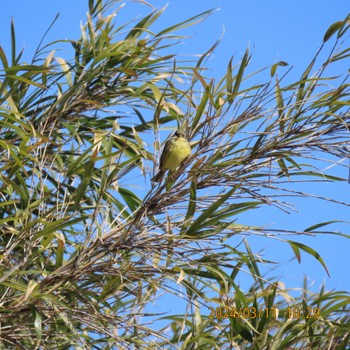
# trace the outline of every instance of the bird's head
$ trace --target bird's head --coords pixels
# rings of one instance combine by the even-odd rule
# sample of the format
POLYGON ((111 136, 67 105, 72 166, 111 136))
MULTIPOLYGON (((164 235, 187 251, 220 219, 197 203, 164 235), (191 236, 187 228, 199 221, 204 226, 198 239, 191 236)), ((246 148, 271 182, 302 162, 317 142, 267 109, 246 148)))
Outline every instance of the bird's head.
POLYGON ((174 135, 177 137, 179 137, 186 138, 185 133, 183 131, 177 130, 176 131, 174 135))

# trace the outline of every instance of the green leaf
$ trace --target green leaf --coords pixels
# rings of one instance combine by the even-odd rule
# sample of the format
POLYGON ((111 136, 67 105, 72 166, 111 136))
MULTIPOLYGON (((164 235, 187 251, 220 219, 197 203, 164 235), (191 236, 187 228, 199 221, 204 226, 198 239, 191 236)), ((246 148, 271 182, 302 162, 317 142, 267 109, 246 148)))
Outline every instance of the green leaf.
POLYGON ((32 85, 38 87, 42 88, 40 89, 45 89, 47 88, 43 85, 30 80, 22 76, 12 75, 7 75, 7 78, 12 79, 16 81, 21 81, 28 85, 32 85))
POLYGON ((272 78, 275 74, 277 69, 277 67, 282 66, 286 66, 290 65, 288 63, 283 61, 280 61, 276 63, 271 66, 270 74, 272 78))
POLYGON ((73 226, 75 224, 80 222, 84 220, 85 218, 84 216, 80 216, 80 217, 69 220, 67 217, 51 222, 46 223, 42 222, 43 227, 42 230, 37 233, 34 237, 35 238, 43 237, 48 235, 57 231, 63 230, 64 228, 73 226))
POLYGON ((59 232, 57 232, 56 235, 57 244, 56 253, 56 269, 62 266, 64 258, 65 249, 65 245, 64 236, 59 232))
POLYGON ((275 91, 276 101, 276 105, 278 113, 278 120, 280 133, 283 134, 285 130, 284 131, 285 117, 285 110, 284 101, 278 79, 276 78, 276 84, 275 91))
POLYGON ((289 177, 288 167, 287 167, 286 163, 285 163, 283 158, 281 158, 277 160, 277 162, 280 167, 282 172, 285 176, 289 177))
MULTIPOLYGON (((196 70, 199 71, 200 71, 200 68, 203 62, 215 51, 216 47, 220 44, 220 40, 218 40, 203 54, 202 54, 196 65, 196 70)), ((193 81, 194 84, 195 80, 195 79, 193 81)))
MULTIPOLYGON (((184 21, 169 27, 159 32, 155 37, 161 37, 170 32, 177 31, 188 27, 200 22, 204 20, 216 10, 211 9, 199 14, 192 17, 184 21)), ((164 7, 161 11, 163 12, 165 9, 164 7)))
POLYGON ((109 276, 107 284, 106 281, 103 286, 103 288, 101 292, 98 296, 98 300, 102 301, 106 299, 109 295, 114 293, 120 289, 120 287, 123 283, 123 281, 122 276, 116 276, 114 277, 110 277, 109 276))
POLYGON ((233 101, 238 94, 239 90, 243 77, 244 71, 248 64, 250 59, 249 52, 249 50, 247 49, 244 55, 242 60, 237 74, 235 78, 235 81, 233 89, 231 94, 228 99, 228 102, 233 102, 233 101))
POLYGON ((263 286, 263 284, 261 278, 261 274, 259 270, 259 268, 256 262, 256 258, 253 253, 246 239, 244 239, 244 243, 248 254, 248 258, 246 264, 251 273, 251 276, 255 279, 257 283, 259 283, 262 288, 263 286))
POLYGON ((197 194, 196 196, 197 188, 197 179, 194 175, 192 182, 191 181, 190 193, 190 197, 186 214, 184 222, 183 230, 187 228, 190 223, 190 221, 193 217, 196 211, 196 206, 197 194))
MULTIPOLYGON (((305 87, 306 83, 314 81, 312 79, 308 79, 310 73, 316 61, 317 55, 316 55, 311 62, 305 71, 304 71, 300 80, 298 83, 300 84, 299 87, 297 95, 297 102, 302 101, 304 100, 307 89, 305 92, 305 87)), ((300 109, 303 104, 301 102, 299 110, 300 109)))
POLYGON ((118 191, 123 198, 132 212, 136 211, 140 206, 142 202, 138 196, 136 196, 136 194, 129 190, 125 188, 121 188, 121 186, 118 191))
POLYGON ((233 80, 232 65, 233 57, 231 57, 230 61, 229 61, 226 73, 226 88, 228 93, 232 95, 233 91, 233 80))
POLYGON ((36 308, 34 306, 33 314, 34 312, 34 327, 36 335, 38 341, 40 341, 42 337, 42 319, 40 314, 36 308))
POLYGON ((131 39, 136 39, 140 37, 142 33, 144 33, 147 29, 160 15, 164 10, 166 8, 161 9, 161 10, 151 13, 145 17, 134 26, 134 27, 128 34, 125 38, 125 40, 131 39))
POLYGON ((195 75, 199 77, 204 87, 204 92, 202 96, 201 100, 197 108, 196 109, 196 113, 191 124, 191 126, 192 130, 196 130, 196 128, 204 113, 208 103, 210 93, 210 87, 198 73, 194 70, 195 75))
POLYGON ((305 229, 304 232, 312 232, 321 227, 322 227, 335 223, 342 223, 345 221, 337 220, 332 220, 334 221, 329 221, 316 224, 305 229))
POLYGON ((302 250, 314 257, 315 259, 319 261, 324 268, 328 275, 329 276, 330 276, 329 272, 325 263, 320 254, 313 249, 308 246, 304 245, 304 244, 293 241, 287 240, 294 252, 297 259, 300 264, 301 260, 301 257, 300 250, 302 250))
POLYGON ((197 229, 201 227, 204 222, 209 218, 213 218, 212 217, 216 210, 220 208, 223 203, 237 190, 236 186, 232 188, 232 189, 222 196, 207 209, 203 211, 203 212, 192 224, 189 228, 186 233, 186 236, 195 236, 197 233, 197 229))
POLYGON ((4 69, 8 68, 8 62, 4 51, 2 47, 0 45, 0 59, 4 68, 4 69))
POLYGON ((12 17, 11 22, 11 42, 12 60, 12 64, 13 66, 16 65, 16 44, 15 33, 14 20, 12 17))
POLYGON ((323 42, 325 42, 329 40, 339 29, 343 27, 344 23, 344 21, 339 21, 334 23, 329 27, 324 35, 323 42))
POLYGON ((85 166, 81 181, 76 190, 74 194, 74 205, 71 211, 75 211, 81 203, 82 198, 87 196, 87 191, 86 191, 90 183, 94 173, 94 161, 88 161, 85 166))

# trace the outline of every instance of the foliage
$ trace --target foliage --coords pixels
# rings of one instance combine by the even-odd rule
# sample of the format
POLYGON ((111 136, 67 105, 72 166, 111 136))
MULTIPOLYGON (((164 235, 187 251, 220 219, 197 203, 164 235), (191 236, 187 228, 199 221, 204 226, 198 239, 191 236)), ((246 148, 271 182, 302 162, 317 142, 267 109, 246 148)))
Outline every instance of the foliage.
MULTIPOLYGON (((265 279, 258 265, 272 263, 252 251, 245 235, 265 235, 272 240, 277 230, 238 223, 241 214, 266 205, 289 211, 289 204, 281 195, 306 198, 311 195, 298 190, 294 183, 317 181, 333 182, 346 180, 321 170, 324 160, 333 164, 348 157, 349 149, 348 127, 350 120, 348 75, 330 77, 325 73, 335 62, 348 59, 350 48, 340 45, 349 28, 349 17, 331 26, 324 36, 324 43, 335 38, 334 46, 325 62, 317 69, 319 52, 299 80, 284 86, 276 71, 287 64, 281 61, 271 67, 271 82, 249 86, 246 71, 250 58, 248 50, 236 67, 230 59, 225 76, 217 80, 206 77, 205 62, 215 50, 217 42, 196 62, 181 62, 168 50, 182 38, 173 33, 208 17, 209 11, 158 32, 152 32, 152 25, 165 10, 153 10, 141 20, 117 27, 115 18, 123 6, 117 0, 89 0, 89 16, 78 40, 67 40, 38 47, 31 63, 23 63, 16 51, 15 30, 11 25, 12 47, 10 58, 0 49, 2 67, 0 90, 0 235, 1 343, 7 349, 132 349, 349 349, 349 293, 339 291, 312 293, 305 284, 301 295, 292 297, 281 281, 265 279), (150 167, 156 164, 154 153, 148 146, 153 141, 155 153, 159 153, 158 134, 161 126, 186 128, 193 147, 193 155, 160 186, 150 184, 150 167), (185 312, 179 314, 164 315, 150 308, 164 292, 185 312), (247 293, 240 289, 237 275, 246 270, 255 281, 247 293), (73 51, 71 58, 60 57, 54 49, 59 44, 70 45, 73 51), (134 185, 143 174, 147 193, 134 185), (305 315, 291 314, 301 309, 307 310, 305 315)), ((302 243, 280 237, 300 261, 302 252, 311 255, 327 268, 319 253, 302 243)), ((316 234, 331 222, 322 222, 305 229, 304 234, 316 234)), ((291 234, 300 232, 281 228, 280 232, 291 234)))

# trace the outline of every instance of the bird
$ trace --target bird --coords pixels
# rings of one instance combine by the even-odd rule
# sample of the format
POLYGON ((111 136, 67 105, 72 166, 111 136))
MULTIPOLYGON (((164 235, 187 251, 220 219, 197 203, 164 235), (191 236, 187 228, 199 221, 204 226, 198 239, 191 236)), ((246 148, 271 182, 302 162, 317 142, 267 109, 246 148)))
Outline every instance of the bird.
POLYGON ((191 154, 191 146, 188 140, 183 132, 178 130, 166 141, 161 154, 159 165, 159 170, 157 174, 152 178, 152 182, 161 182, 164 175, 167 170, 173 171, 181 165, 191 154))

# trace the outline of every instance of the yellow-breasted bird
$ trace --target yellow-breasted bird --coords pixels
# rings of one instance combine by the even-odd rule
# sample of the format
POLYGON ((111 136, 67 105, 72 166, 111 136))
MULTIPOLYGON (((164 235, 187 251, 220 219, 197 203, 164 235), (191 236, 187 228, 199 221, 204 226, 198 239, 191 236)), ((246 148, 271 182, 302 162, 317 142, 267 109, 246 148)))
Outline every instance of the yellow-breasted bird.
POLYGON ((191 155, 191 147, 189 142, 183 132, 177 130, 164 145, 160 159, 159 166, 159 171, 152 179, 153 182, 161 182, 162 179, 166 171, 169 170, 173 171, 183 163, 183 161, 191 155))

